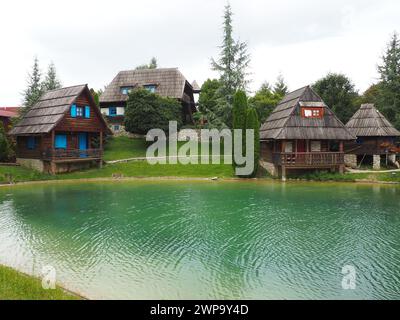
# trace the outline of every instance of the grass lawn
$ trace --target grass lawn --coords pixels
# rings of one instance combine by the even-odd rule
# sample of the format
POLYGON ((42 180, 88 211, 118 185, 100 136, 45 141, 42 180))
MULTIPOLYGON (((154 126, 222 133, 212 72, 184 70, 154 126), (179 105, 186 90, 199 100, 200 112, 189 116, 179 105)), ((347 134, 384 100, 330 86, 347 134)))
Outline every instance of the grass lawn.
POLYGON ((301 175, 289 175, 288 178, 293 179, 300 179, 318 181, 351 181, 362 180, 375 181, 396 182, 400 182, 400 172, 390 173, 348 173, 342 174, 336 173, 317 172, 313 173, 309 173, 301 175))
POLYGON ((136 157, 143 157, 146 155, 147 143, 144 139, 133 139, 126 137, 122 136, 120 137, 112 137, 108 140, 104 150, 104 160, 107 161, 123 159, 131 158, 136 157))
MULTIPOLYGON (((117 160, 138 157, 142 157, 146 156, 146 151, 148 146, 149 146, 154 142, 146 142, 145 139, 134 139, 122 136, 118 137, 112 137, 108 140, 104 150, 104 160, 107 161, 117 160)), ((211 155, 212 147, 207 143, 198 143, 198 150, 197 154, 201 154, 201 149, 205 147, 209 147, 209 152, 211 155)), ((177 146, 178 150, 183 145, 187 143, 184 141, 178 141, 177 146)), ((167 156, 169 153, 169 147, 168 143, 166 144, 167 150, 167 156)), ((224 154, 223 143, 221 146, 221 153, 224 154)))
POLYGON ((69 173, 57 176, 60 179, 97 178, 110 177, 114 174, 120 174, 126 177, 201 177, 210 178, 216 176, 222 178, 233 177, 233 167, 229 164, 210 165, 194 164, 187 165, 177 164, 168 164, 164 165, 160 164, 151 165, 144 161, 131 161, 133 162, 110 164, 105 166, 101 169, 92 169, 85 171, 69 173))
POLYGON ((0 265, 0 300, 80 300, 81 298, 71 294, 58 287, 52 291, 52 289, 46 290, 42 288, 41 280, 37 278, 28 276, 24 274, 7 267, 0 265))

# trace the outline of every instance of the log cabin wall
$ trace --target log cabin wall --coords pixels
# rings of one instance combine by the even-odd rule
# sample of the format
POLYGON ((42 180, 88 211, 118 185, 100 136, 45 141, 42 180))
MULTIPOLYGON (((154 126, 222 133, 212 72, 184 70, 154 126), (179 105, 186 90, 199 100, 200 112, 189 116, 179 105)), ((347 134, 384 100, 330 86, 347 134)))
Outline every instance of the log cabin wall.
POLYGON ((80 117, 72 117, 70 112, 67 112, 63 119, 56 127, 55 130, 57 132, 98 132, 106 130, 100 118, 98 113, 93 109, 98 107, 91 104, 86 92, 85 91, 80 94, 75 103, 77 107, 81 107, 90 106, 90 118, 80 117))

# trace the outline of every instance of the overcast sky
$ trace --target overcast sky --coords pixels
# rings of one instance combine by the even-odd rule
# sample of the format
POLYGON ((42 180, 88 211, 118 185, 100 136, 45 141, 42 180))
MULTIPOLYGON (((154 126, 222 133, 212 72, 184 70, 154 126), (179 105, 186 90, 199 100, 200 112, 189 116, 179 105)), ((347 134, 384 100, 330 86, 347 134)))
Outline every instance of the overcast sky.
MULTIPOLYGON (((38 56, 43 72, 51 60, 55 63, 60 78, 64 86, 86 83, 97 89, 102 88, 111 81, 118 71, 128 69, 147 62, 152 56, 156 56, 161 67, 178 67, 189 81, 196 79, 200 85, 207 78, 217 76, 210 69, 210 58, 218 56, 218 46, 221 42, 223 9, 227 0, 161 0, 143 1, 103 0, 33 1, 14 0, 1 3, 0 15, 0 106, 19 105, 34 55, 38 56)), ((247 41, 252 58, 251 67, 252 81, 250 89, 255 91, 264 80, 272 83, 281 72, 292 90, 314 82, 329 71, 345 73, 352 79, 360 93, 377 79, 376 66, 392 33, 396 30, 400 31, 400 0, 323 0, 318 1, 310 0, 230 0, 234 16, 234 35, 243 41, 247 41)))

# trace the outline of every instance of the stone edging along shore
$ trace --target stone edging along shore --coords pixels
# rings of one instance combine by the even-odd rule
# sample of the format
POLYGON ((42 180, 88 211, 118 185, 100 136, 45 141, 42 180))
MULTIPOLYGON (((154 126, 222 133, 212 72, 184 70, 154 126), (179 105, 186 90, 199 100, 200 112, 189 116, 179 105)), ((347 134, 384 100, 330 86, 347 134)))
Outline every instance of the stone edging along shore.
POLYGON ((300 182, 302 183, 306 182, 329 183, 358 183, 373 184, 396 185, 400 184, 400 182, 394 181, 382 181, 363 179, 355 179, 354 181, 348 180, 328 180, 324 181, 318 180, 294 179, 289 179, 285 182, 284 182, 279 179, 251 178, 224 178, 214 177, 210 178, 202 177, 185 177, 167 176, 165 177, 119 177, 117 178, 113 177, 91 178, 66 179, 54 180, 47 180, 27 181, 12 183, 0 183, 0 187, 8 187, 25 185, 44 184, 76 183, 83 182, 117 182, 140 181, 212 181, 237 182, 242 181, 265 182, 292 183, 300 182))

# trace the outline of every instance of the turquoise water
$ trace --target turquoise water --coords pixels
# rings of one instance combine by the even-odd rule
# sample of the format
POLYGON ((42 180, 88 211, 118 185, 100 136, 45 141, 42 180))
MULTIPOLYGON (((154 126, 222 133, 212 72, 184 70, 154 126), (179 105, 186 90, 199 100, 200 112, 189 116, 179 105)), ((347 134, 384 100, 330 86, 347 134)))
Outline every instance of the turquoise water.
POLYGON ((341 298, 400 299, 400 188, 380 185, 237 182, 208 182, 140 181, 136 182, 36 185, 0 189, 0 262, 30 273, 39 274, 43 266, 50 265, 56 269, 58 282, 91 298, 158 299, 220 298, 225 299, 334 299, 341 298), (353 265, 356 270, 356 290, 343 290, 341 284, 343 276, 341 272, 344 265, 353 265))

